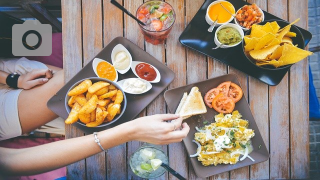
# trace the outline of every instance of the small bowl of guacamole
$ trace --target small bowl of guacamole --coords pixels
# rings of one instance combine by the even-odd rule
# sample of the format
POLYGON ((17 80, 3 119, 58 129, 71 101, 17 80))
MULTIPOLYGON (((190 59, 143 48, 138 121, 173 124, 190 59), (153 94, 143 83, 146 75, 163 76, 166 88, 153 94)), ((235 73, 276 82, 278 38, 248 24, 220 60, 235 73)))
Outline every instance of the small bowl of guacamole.
POLYGON ((214 41, 217 46, 221 48, 227 48, 234 47, 240 44, 241 43, 244 36, 244 35, 243 31, 239 25, 229 23, 224 25, 223 25, 218 28, 215 33, 214 41))

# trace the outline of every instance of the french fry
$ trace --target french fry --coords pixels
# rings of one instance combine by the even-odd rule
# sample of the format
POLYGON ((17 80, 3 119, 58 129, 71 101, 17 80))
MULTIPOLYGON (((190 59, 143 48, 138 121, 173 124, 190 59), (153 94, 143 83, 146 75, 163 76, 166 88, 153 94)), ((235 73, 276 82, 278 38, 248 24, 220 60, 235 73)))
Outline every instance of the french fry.
POLYGON ((105 111, 104 111, 98 107, 96 110, 96 121, 92 122, 86 124, 87 127, 95 127, 103 123, 105 118, 106 117, 108 113, 105 111))
POLYGON ((69 90, 68 96, 74 96, 79 95, 86 92, 91 85, 92 85, 92 81, 88 79, 86 80, 85 80, 79 84, 79 85, 75 87, 70 91, 69 90))
POLYGON ((110 101, 111 100, 108 99, 104 100, 98 100, 98 103, 96 103, 100 106, 104 106, 103 107, 107 105, 110 101))
POLYGON ((103 106, 98 105, 97 107, 98 107, 103 110, 106 111, 106 108, 103 106))
POLYGON ((111 90, 113 91, 109 91, 109 92, 104 94, 100 96, 99 95, 99 99, 104 99, 113 97, 117 92, 117 90, 111 90))
POLYGON ((88 92, 93 94, 97 91, 101 89, 110 85, 109 83, 101 81, 94 83, 93 85, 88 88, 88 92))
POLYGON ((79 112, 79 118, 82 123, 86 124, 91 122, 91 113, 89 114, 80 114, 79 112))
POLYGON ((114 102, 116 98, 116 95, 115 95, 111 98, 111 102, 112 100, 114 102))
POLYGON ((117 88, 113 85, 110 85, 109 88, 109 90, 115 90, 117 88))
POLYGON ((118 116, 121 112, 121 109, 120 107, 117 113, 118 116))
POLYGON ((92 94, 88 92, 86 94, 86 99, 89 100, 90 100, 93 94, 92 94))
POLYGON ((74 104, 76 101, 75 100, 77 96, 71 96, 69 100, 68 101, 68 106, 72 108, 74 104))
POLYGON ((107 110, 107 111, 112 107, 114 103, 110 103, 109 105, 108 103, 107 110))
POLYGON ((118 89, 114 103, 115 104, 121 104, 123 100, 123 94, 120 89, 119 91, 118 89))
POLYGON ((79 112, 81 108, 81 107, 77 102, 72 106, 74 107, 70 110, 72 111, 70 112, 68 117, 65 121, 66 124, 72 124, 76 122, 78 122, 76 121, 80 118, 78 118, 79 112))
POLYGON ((89 121, 94 122, 96 119, 96 108, 95 110, 91 112, 91 117, 90 115, 91 120, 89 121))
POLYGON ((108 107, 107 113, 108 111, 107 119, 109 122, 113 120, 120 108, 120 104, 116 104, 112 105, 109 109, 108 107))
POLYGON ((88 114, 95 110, 96 109, 98 100, 97 95, 93 95, 89 101, 83 106, 79 112, 79 113, 84 114, 88 114))
POLYGON ((78 95, 75 99, 75 101, 81 105, 82 106, 84 106, 87 102, 87 100, 83 94, 78 95))
POLYGON ((106 87, 105 87, 95 92, 96 95, 99 96, 104 94, 108 92, 109 90, 108 86, 106 87))

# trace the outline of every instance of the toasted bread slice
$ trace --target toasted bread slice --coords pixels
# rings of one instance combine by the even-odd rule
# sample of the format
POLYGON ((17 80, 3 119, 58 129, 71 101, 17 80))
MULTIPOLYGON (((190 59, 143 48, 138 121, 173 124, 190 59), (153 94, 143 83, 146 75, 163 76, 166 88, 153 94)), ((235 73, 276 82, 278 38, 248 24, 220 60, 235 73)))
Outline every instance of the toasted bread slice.
POLYGON ((198 87, 193 87, 190 92, 188 96, 179 113, 180 116, 183 117, 191 116, 201 114, 203 114, 207 112, 207 110, 202 97, 201 92, 200 92, 198 87))
POLYGON ((183 95, 183 97, 182 97, 178 106, 176 110, 175 114, 179 114, 181 109, 185 102, 187 98, 187 93, 186 91, 183 95))

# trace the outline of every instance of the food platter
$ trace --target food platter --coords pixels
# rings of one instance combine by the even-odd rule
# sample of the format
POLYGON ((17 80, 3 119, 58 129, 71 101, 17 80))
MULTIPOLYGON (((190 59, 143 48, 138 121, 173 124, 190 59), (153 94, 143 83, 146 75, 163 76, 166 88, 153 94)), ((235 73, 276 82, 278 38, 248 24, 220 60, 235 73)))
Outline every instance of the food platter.
MULTIPOLYGON (((249 124, 249 128, 254 130, 255 135, 252 139, 253 150, 249 155, 255 160, 254 162, 249 159, 248 158, 233 165, 204 166, 198 161, 196 157, 190 159, 193 166, 195 172, 198 176, 203 178, 224 172, 243 167, 262 162, 268 160, 269 154, 250 109, 250 108, 244 95, 236 104, 234 110, 238 110, 242 115, 244 119, 248 120, 249 124)), ((189 92, 192 87, 197 86, 204 98, 205 93, 211 89, 218 86, 221 82, 230 81, 240 86, 240 84, 235 75, 229 74, 199 82, 185 86, 173 89, 166 91, 164 97, 167 104, 170 112, 174 113, 179 104, 179 100, 183 96, 184 92, 189 92)), ((210 108, 207 108, 207 113, 200 115, 191 117, 185 120, 190 127, 190 131, 187 137, 183 139, 186 148, 189 156, 193 154, 197 151, 197 146, 191 141, 194 139, 194 135, 196 131, 195 127, 203 127, 206 122, 210 123, 214 122, 214 116, 218 114, 216 111, 210 108)))
MULTIPOLYGON (((170 69, 159 61, 130 41, 122 37, 118 37, 113 40, 98 54, 80 71, 68 82, 48 101, 48 107, 54 112, 61 117, 65 119, 69 116, 65 107, 65 97, 68 91, 73 84, 85 78, 92 77, 97 77, 92 67, 92 63, 95 58, 99 58, 107 61, 111 64, 111 53, 114 47, 118 44, 122 44, 131 54, 133 61, 139 61, 151 64, 153 66, 160 72, 161 76, 160 82, 152 84, 152 88, 147 92, 143 94, 126 94, 127 102, 127 107, 124 113, 118 121, 106 126, 98 128, 90 128, 82 126, 77 123, 73 124, 75 126, 80 129, 86 133, 92 133, 95 131, 99 131, 113 127, 128 121, 132 120, 167 87, 173 80, 175 75, 170 69)), ((129 78, 136 78, 131 69, 127 73, 118 75, 118 81, 129 78)))
MULTIPOLYGON (((269 85, 273 86, 279 84, 283 78, 290 68, 290 66, 281 69, 275 70, 271 70, 260 68, 251 63, 247 58, 244 53, 241 45, 234 47, 225 49, 221 48, 214 50, 211 49, 216 46, 214 42, 214 35, 216 27, 212 33, 210 33, 207 30, 209 26, 205 19, 207 8, 214 0, 206 0, 194 17, 190 22, 179 38, 180 43, 186 46, 203 54, 211 57, 215 59, 233 67, 269 85)), ((298 27, 304 39, 305 46, 308 44, 312 37, 311 33, 308 31, 299 27, 298 27)), ((250 4, 243 1, 233 0, 228 0, 235 8, 237 10, 247 4, 250 4)), ((281 20, 281 19, 263 10, 265 20, 281 20)), ((234 20, 230 22, 234 23, 234 20)))

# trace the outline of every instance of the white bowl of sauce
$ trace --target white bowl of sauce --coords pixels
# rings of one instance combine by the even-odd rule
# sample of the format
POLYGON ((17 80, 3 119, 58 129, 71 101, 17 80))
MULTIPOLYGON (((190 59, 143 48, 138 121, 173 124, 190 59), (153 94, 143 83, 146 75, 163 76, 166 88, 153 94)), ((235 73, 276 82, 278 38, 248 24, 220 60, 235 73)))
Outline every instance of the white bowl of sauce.
POLYGON ((152 65, 148 63, 137 61, 133 61, 131 67, 131 68, 133 72, 138 78, 143 79, 151 83, 157 83, 161 80, 161 76, 160 73, 157 68, 156 68, 152 65))
POLYGON ((113 81, 113 82, 117 82, 118 78, 118 74, 116 70, 113 65, 106 61, 99 58, 95 58, 92 63, 93 69, 96 75, 97 76, 101 78, 107 79, 113 81))
POLYGON ((151 83, 143 79, 137 78, 127 78, 129 79, 124 79, 116 83, 123 89, 124 92, 131 94, 142 94, 148 92, 152 87, 151 83))
POLYGON ((113 49, 111 53, 111 57, 112 63, 116 70, 121 74, 125 74, 130 69, 132 62, 132 57, 129 51, 121 44, 117 44, 113 49))

